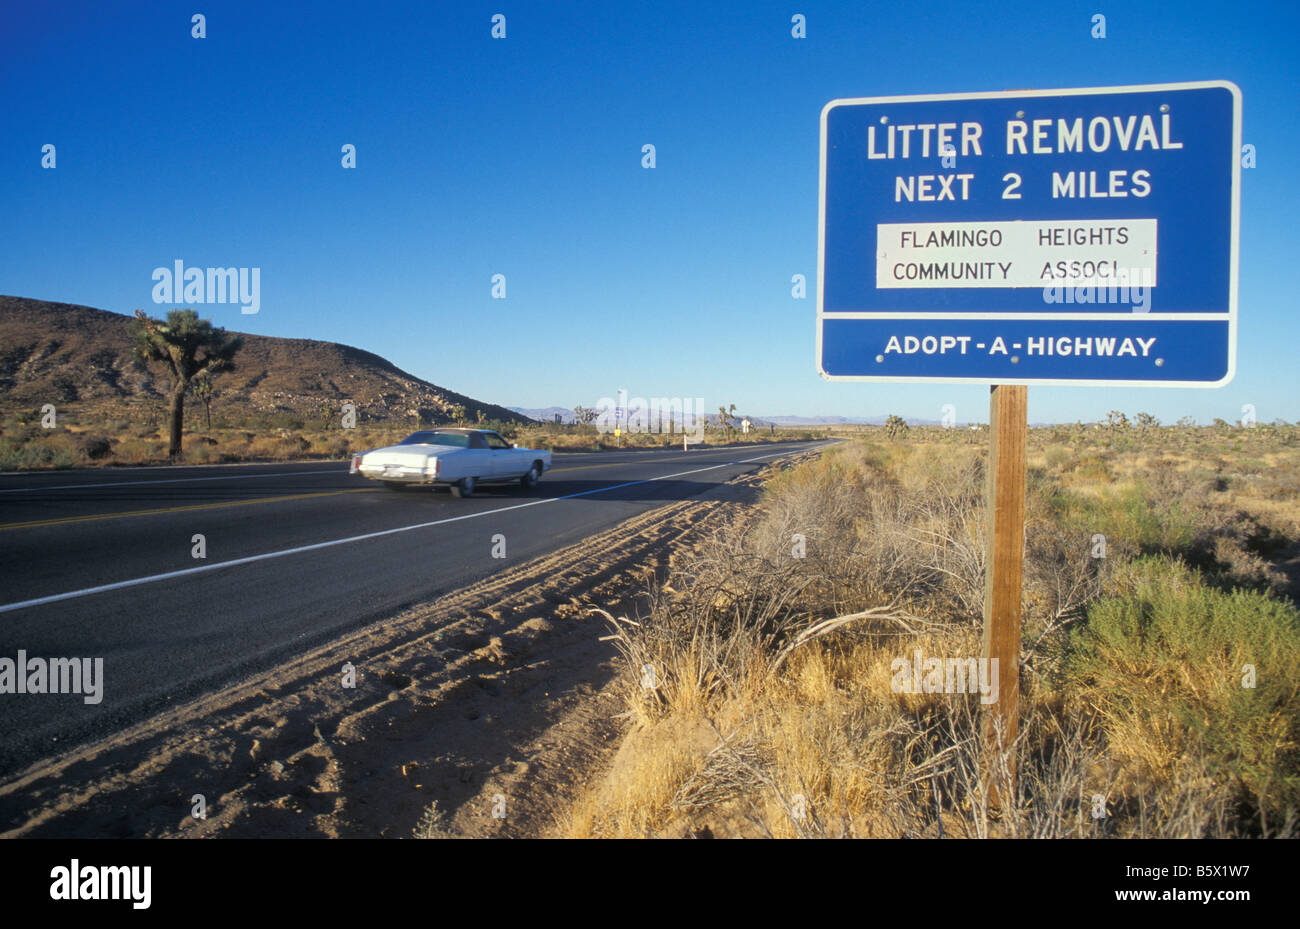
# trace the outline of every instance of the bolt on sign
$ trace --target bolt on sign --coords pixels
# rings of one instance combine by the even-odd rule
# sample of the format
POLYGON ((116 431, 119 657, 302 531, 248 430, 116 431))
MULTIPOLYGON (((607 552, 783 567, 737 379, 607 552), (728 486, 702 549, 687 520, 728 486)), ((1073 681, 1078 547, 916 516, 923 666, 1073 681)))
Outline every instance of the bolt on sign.
POLYGON ((1222 386, 1233 377, 1235 364, 1242 93, 1229 81, 1055 90, 835 99, 821 113, 820 207, 817 347, 819 372, 829 380, 1126 386, 1222 386))

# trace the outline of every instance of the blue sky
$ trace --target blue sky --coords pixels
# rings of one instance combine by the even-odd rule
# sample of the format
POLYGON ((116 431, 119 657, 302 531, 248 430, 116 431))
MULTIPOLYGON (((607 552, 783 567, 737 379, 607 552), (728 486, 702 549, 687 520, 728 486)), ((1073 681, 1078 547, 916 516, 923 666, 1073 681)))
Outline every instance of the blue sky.
POLYGON ((1221 390, 1042 387, 1029 390, 1031 421, 1098 420, 1110 409, 1235 420, 1249 402, 1261 421, 1300 419, 1295 286, 1300 181, 1293 166, 1300 142, 1297 4, 1203 3, 653 3, 198 3, 7 3, 0 14, 0 204, 0 293, 154 314, 152 269, 174 263, 261 268, 261 312, 246 316, 230 304, 198 308, 220 325, 252 333, 342 341, 379 353, 415 375, 486 401, 527 406, 590 404, 625 387, 634 396, 696 396, 758 414, 938 417, 949 402, 961 420, 987 418, 986 387, 825 383, 815 372, 818 122, 822 105, 839 97, 1231 79, 1244 93, 1244 141, 1256 146, 1258 167, 1243 171, 1238 376, 1221 390), (807 275, 809 299, 792 300, 790 277, 807 275), (207 38, 191 38, 191 13, 206 15, 207 38), (807 39, 790 37, 792 14, 807 16, 807 39), (1090 37, 1092 14, 1107 15, 1107 38, 1090 37), (41 146, 57 145, 57 168, 41 169, 41 146), (356 170, 340 167, 342 144, 357 146, 356 170), (491 39, 491 15, 506 15, 507 38, 491 39), (491 276, 506 275, 506 300, 491 299, 491 276), (642 144, 656 145, 656 169, 641 168, 642 144))

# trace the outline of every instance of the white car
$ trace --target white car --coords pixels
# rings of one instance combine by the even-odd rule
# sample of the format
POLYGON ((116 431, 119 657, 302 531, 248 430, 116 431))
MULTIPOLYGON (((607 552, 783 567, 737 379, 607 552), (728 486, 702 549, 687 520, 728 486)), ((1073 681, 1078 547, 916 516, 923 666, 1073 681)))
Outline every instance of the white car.
POLYGON ((469 497, 479 483, 519 482, 525 488, 535 487, 542 474, 551 467, 551 451, 518 448, 491 430, 460 428, 436 428, 414 432, 396 445, 356 454, 352 458, 351 473, 382 482, 390 488, 399 489, 411 484, 448 486, 456 497, 469 497))

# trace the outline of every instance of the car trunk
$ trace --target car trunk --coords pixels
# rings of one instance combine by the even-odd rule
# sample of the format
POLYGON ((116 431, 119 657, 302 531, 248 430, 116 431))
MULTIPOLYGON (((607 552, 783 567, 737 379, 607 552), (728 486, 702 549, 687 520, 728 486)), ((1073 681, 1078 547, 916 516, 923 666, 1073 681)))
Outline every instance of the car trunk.
POLYGON ((421 469, 425 467, 430 451, 397 451, 389 450, 376 455, 373 462, 367 460, 366 464, 376 464, 386 466, 395 466, 421 469))

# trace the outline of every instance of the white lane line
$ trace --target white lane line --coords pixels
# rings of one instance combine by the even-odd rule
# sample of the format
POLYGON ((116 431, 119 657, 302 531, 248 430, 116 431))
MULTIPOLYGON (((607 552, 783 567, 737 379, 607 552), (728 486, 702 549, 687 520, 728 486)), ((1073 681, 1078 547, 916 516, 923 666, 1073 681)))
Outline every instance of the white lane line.
POLYGON ((69 485, 42 486, 23 488, 13 488, 0 490, 0 494, 56 490, 121 487, 162 484, 203 482, 210 481, 223 481, 244 479, 310 475, 323 475, 347 473, 341 466, 337 471, 324 469, 290 472, 271 472, 255 474, 228 475, 217 477, 182 478, 69 485))
POLYGON ((685 471, 649 479, 628 482, 586 491, 416 524, 282 550, 244 557, 227 561, 132 579, 8 604, 0 605, 0 613, 103 593, 207 572, 391 535, 510 511, 689 475, 745 463, 749 463, 790 453, 791 448, 773 454, 685 471))

